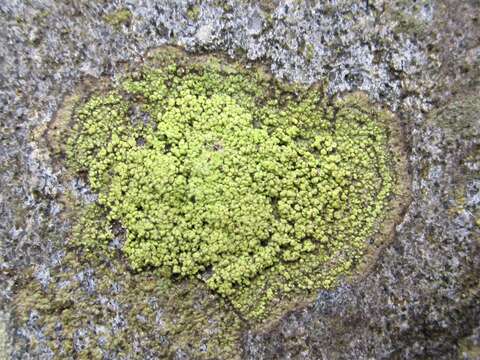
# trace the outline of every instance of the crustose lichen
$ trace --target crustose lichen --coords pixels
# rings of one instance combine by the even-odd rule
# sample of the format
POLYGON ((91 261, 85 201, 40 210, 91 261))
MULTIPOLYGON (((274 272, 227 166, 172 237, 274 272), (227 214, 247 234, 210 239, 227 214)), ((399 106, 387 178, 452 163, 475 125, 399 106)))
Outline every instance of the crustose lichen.
POLYGON ((169 65, 145 68, 123 81, 121 85, 107 94, 92 96, 75 114, 75 126, 69 137, 67 148, 68 165, 77 173, 86 172, 91 189, 99 194, 95 213, 89 217, 90 221, 106 220, 100 229, 83 229, 82 242, 93 249, 112 238, 111 224, 119 224, 125 231, 124 254, 135 270, 157 268, 167 277, 197 278, 230 303, 244 318, 261 318, 268 314, 268 305, 301 292, 332 286, 339 275, 348 272, 361 256, 392 191, 392 172, 389 163, 386 132, 375 113, 352 99, 331 104, 319 89, 290 88, 233 66, 211 62, 193 64, 179 59, 169 65))

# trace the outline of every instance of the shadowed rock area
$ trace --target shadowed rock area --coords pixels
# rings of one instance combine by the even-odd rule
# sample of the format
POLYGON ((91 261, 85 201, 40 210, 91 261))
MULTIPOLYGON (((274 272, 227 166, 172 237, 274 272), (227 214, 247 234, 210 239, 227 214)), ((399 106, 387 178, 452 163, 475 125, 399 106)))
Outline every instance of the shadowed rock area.
POLYGON ((474 0, 406 1, 232 1, 23 1, 7 0, 0 3, 0 242, 0 358, 13 359, 237 359, 480 359, 480 67, 480 3, 474 0), (267 326, 254 326, 237 319, 205 289, 161 281, 154 273, 133 273, 120 255, 112 259, 90 259, 69 241, 73 223, 65 198, 70 192, 80 199, 95 199, 81 177, 65 182, 55 156, 48 151, 37 130, 50 126, 77 89, 106 81, 114 82, 138 64, 142 64, 150 49, 172 44, 192 54, 219 53, 250 66, 263 65, 278 79, 305 84, 324 83, 331 98, 359 91, 366 93, 370 100, 394 113, 406 145, 411 197, 390 241, 380 249, 375 263, 358 276, 343 278, 335 289, 318 291, 310 302, 302 303, 267 326))

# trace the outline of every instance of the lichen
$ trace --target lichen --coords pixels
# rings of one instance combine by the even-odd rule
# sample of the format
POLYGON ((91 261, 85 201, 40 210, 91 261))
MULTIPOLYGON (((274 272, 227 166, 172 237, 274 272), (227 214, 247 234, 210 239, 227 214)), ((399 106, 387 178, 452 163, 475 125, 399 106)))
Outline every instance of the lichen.
MULTIPOLYGON (((172 282, 167 279, 144 272, 132 275, 123 264, 116 264, 115 270, 107 263, 92 259, 90 264, 94 266, 94 295, 87 293, 82 285, 82 277, 72 275, 71 268, 58 267, 52 276, 63 286, 43 288, 30 273, 24 280, 25 285, 18 294, 16 310, 20 320, 27 323, 31 317, 35 317, 35 326, 46 340, 49 348, 55 351, 54 359, 64 359, 72 356, 81 359, 125 358, 136 351, 135 347, 140 345, 149 349, 147 354, 141 355, 152 358, 174 358, 177 351, 194 350, 196 360, 217 358, 220 353, 223 359, 238 359, 238 335, 241 330, 242 322, 233 312, 226 312, 225 307, 204 287, 199 284, 187 284, 183 282, 172 282), (80 332, 91 341, 83 343, 78 338, 80 332)), ((70 253, 66 261, 70 266, 78 270, 84 266, 70 253)), ((28 344, 31 353, 38 345, 34 340, 28 344)))
POLYGON ((119 224, 125 233, 123 252, 133 270, 159 269, 162 276, 198 279, 228 302, 245 319, 261 319, 267 317, 272 306, 301 293, 333 286, 340 275, 347 274, 359 260, 392 192, 393 176, 389 160, 386 131, 379 118, 380 114, 351 97, 332 104, 319 87, 308 89, 276 82, 266 77, 214 59, 198 64, 177 58, 158 67, 145 66, 108 93, 94 95, 75 112, 75 124, 67 143, 67 165, 77 174, 86 174, 92 190, 98 193, 98 202, 81 227, 87 229, 79 239, 91 252, 112 238, 111 224, 119 224))
POLYGON ((187 12, 187 17, 192 21, 197 21, 200 15, 200 7, 198 6, 190 6, 187 12))
POLYGON ((118 28, 123 25, 127 24, 131 21, 132 15, 132 14, 129 9, 124 8, 123 9, 119 9, 110 13, 105 15, 104 18, 105 22, 106 22, 115 28, 118 28))

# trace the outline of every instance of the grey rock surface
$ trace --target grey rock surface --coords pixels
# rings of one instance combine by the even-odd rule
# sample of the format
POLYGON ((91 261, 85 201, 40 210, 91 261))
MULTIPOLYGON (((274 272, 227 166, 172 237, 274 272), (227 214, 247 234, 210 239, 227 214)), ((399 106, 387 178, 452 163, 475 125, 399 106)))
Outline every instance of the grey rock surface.
MULTIPOLYGON (((239 357, 247 359, 476 359, 480 358, 480 254, 479 250, 480 198, 480 5, 478 1, 359 1, 341 0, 319 1, 166 1, 134 0, 103 1, 5 0, 0 3, 0 293, 0 358, 25 359, 75 358, 86 346, 97 349, 97 358, 114 359, 159 358, 144 338, 132 339, 134 353, 107 350, 108 334, 118 334, 131 326, 127 318, 128 304, 118 302, 116 294, 127 290, 113 283, 109 294, 97 296, 100 281, 94 268, 75 268, 71 277, 56 277, 65 262, 65 248, 72 223, 64 216, 59 195, 70 189, 85 189, 81 184, 63 184, 49 154, 32 139, 35 128, 52 120, 66 96, 85 79, 118 78, 127 63, 140 63, 148 50, 166 44, 178 45, 190 52, 221 52, 249 63, 264 62, 277 78, 309 84, 328 80, 328 92, 332 96, 359 89, 396 113, 408 144, 413 200, 396 230, 395 239, 381 254, 373 270, 354 283, 346 282, 333 291, 320 291, 315 303, 291 312, 267 330, 244 329, 239 357), (76 283, 86 297, 95 297, 99 307, 108 311, 108 320, 101 324, 95 319, 106 315, 85 313, 87 326, 74 326, 74 349, 62 348, 62 330, 67 324, 56 323, 53 333, 60 334, 54 339, 48 337, 36 301, 28 308, 16 306, 22 289, 33 281, 41 289, 62 289, 76 283), (130 19, 114 24, 105 17, 121 9, 131 12, 130 19)), ((167 348, 172 359, 201 359, 203 348, 176 347, 165 337, 151 333, 144 336, 167 348)), ((151 298, 157 320, 152 329, 161 333, 164 315, 151 298)))

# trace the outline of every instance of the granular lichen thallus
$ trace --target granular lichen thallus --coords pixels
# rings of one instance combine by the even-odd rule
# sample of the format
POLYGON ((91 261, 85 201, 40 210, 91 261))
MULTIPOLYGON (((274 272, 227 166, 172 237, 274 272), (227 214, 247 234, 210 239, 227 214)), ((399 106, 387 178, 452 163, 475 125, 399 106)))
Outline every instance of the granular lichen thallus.
POLYGON ((157 67, 144 67, 122 81, 110 92, 92 96, 73 114, 75 123, 67 144, 67 164, 74 172, 87 174, 89 185, 98 195, 98 202, 90 208, 77 227, 76 238, 90 250, 107 245, 113 236, 112 224, 119 224, 124 231, 123 253, 134 270, 157 269, 166 277, 197 279, 231 304, 239 314, 248 319, 267 317, 269 307, 294 294, 333 286, 339 275, 348 273, 359 260, 366 247, 366 240, 375 230, 393 186, 393 175, 389 160, 386 131, 377 113, 354 97, 331 103, 320 89, 287 85, 222 61, 189 62, 177 59, 172 63, 157 67))

